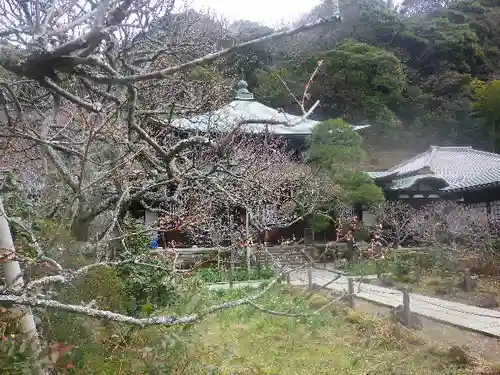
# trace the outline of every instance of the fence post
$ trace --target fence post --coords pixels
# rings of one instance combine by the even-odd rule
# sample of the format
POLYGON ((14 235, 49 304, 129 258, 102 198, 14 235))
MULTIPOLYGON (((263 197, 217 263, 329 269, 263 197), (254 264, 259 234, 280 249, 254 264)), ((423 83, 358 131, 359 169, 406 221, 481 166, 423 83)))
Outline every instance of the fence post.
POLYGON ((312 278, 312 269, 308 269, 307 275, 308 277, 308 289, 311 290, 312 290, 312 283, 313 285, 312 278))
POLYGON ((464 282, 465 291, 468 292, 472 291, 472 280, 470 270, 471 269, 467 268, 465 269, 464 282))
POLYGON ((286 275, 286 281, 288 285, 291 285, 291 279, 290 272, 287 272, 286 275))
POLYGON ((382 273, 381 267, 380 260, 377 260, 375 264, 377 279, 381 279, 381 275, 382 273))
POLYGON ((348 280, 348 296, 349 306, 354 309, 355 305, 354 286, 354 279, 351 277, 349 277, 348 280))
POLYGON ((409 291, 408 287, 404 287, 402 290, 403 296, 403 324, 407 327, 411 327, 411 317, 410 302, 410 298, 409 291))

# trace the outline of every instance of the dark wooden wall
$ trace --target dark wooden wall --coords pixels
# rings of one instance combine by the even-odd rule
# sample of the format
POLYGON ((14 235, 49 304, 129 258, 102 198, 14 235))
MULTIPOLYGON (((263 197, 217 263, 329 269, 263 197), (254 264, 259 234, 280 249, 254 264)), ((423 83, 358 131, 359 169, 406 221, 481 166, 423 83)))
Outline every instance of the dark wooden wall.
POLYGON ((466 204, 486 203, 488 211, 490 213, 490 203, 496 201, 500 201, 500 185, 496 186, 486 186, 463 190, 449 192, 445 191, 400 191, 396 192, 392 191, 384 191, 384 194, 387 200, 394 201, 398 200, 409 204, 413 207, 417 209, 423 206, 444 200, 451 200, 466 204), (405 194, 411 196, 414 194, 420 194, 424 195, 424 198, 397 198, 401 194, 405 194), (441 198, 425 198, 430 194, 439 195, 441 198))

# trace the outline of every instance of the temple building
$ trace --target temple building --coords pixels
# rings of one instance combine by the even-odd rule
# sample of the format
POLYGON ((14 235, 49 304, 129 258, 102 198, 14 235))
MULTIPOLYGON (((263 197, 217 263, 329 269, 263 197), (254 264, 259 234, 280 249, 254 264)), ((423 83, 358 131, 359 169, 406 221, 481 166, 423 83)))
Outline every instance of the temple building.
MULTIPOLYGON (((286 113, 281 110, 269 107, 257 101, 248 89, 247 81, 241 80, 237 84, 234 100, 221 108, 214 111, 189 118, 183 118, 175 119, 171 122, 171 126, 175 128, 197 132, 225 132, 229 131, 239 122, 243 120, 257 120, 283 122, 287 124, 272 125, 265 123, 258 123, 246 124, 242 127, 242 131, 257 134, 265 134, 269 133, 284 137, 288 142, 289 146, 298 151, 303 148, 315 125, 321 122, 286 113)), ((371 125, 362 125, 358 126, 353 126, 353 130, 360 130, 368 127, 371 125)))
POLYGON ((500 155, 474 149, 470 147, 445 147, 431 146, 428 150, 385 171, 367 172, 384 191, 386 199, 404 201, 417 208, 441 199, 452 200, 466 204, 480 212, 486 213, 494 217, 500 217, 500 155))
MULTIPOLYGON (((255 121, 262 120, 263 123, 254 122, 242 126, 241 131, 265 138, 270 134, 277 135, 286 139, 288 147, 292 150, 294 155, 300 160, 307 148, 309 138, 315 125, 321 122, 286 113, 282 111, 267 106, 255 100, 254 96, 248 89, 248 84, 243 79, 237 83, 234 100, 221 108, 214 111, 189 118, 176 118, 170 121, 169 126, 183 133, 190 133, 209 134, 230 132, 240 121, 255 121), (281 124, 267 124, 274 121, 281 124)), ((297 231, 297 237, 303 237, 308 228, 304 228, 305 222, 279 231, 273 230, 273 237, 279 238, 283 237, 289 238, 297 231)), ((277 230, 280 220, 273 213, 277 210, 271 205, 267 205, 262 213, 269 218, 269 226, 277 230)), ((158 220, 157 213, 141 210, 146 224, 150 224, 158 220)), ((366 128, 371 125, 352 126, 355 131, 366 128)), ((241 206, 238 210, 238 216, 244 217, 241 206)), ((163 241, 160 234, 160 246, 163 241)))

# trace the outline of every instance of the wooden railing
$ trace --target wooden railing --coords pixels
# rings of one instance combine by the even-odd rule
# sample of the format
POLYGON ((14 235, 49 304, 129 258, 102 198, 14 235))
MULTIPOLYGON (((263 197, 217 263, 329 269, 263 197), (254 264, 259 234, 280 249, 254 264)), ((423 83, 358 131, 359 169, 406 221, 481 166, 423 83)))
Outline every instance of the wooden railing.
MULTIPOLYGON (((253 263, 266 264, 274 257, 279 258, 289 256, 300 258, 302 253, 308 254, 302 260, 314 259, 320 262, 331 261, 335 259, 344 257, 348 247, 345 243, 330 244, 330 250, 325 253, 327 244, 289 244, 265 246, 263 245, 254 245, 248 246, 245 259, 239 259, 235 263, 251 262, 247 258, 253 263)), ((177 257, 178 262, 180 267, 190 267, 194 265, 203 263, 208 265, 215 264, 220 264, 221 260, 226 261, 231 257, 231 247, 192 247, 188 248, 160 248, 151 250, 150 253, 153 255, 177 257)), ((359 248, 369 246, 366 244, 358 244, 359 248)))

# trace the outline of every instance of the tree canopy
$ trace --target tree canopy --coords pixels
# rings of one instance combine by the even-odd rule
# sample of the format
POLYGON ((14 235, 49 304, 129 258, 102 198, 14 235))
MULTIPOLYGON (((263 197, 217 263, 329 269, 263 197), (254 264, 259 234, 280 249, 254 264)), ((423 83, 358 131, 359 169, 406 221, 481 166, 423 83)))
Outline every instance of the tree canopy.
POLYGON ((273 106, 285 106, 290 102, 288 98, 283 102, 284 90, 279 79, 274 78, 277 74, 290 81, 294 87, 297 82, 301 82, 314 71, 318 61, 323 61, 323 68, 316 78, 317 85, 313 85, 310 92, 311 97, 324 103, 319 112, 324 118, 341 116, 348 121, 355 123, 369 121, 378 125, 382 129, 398 126, 399 122, 394 111, 399 102, 403 99, 403 93, 407 84, 407 78, 401 62, 392 52, 363 43, 351 40, 343 43, 333 50, 319 53, 312 57, 266 73, 259 73, 258 78, 260 93, 266 96, 273 106))
POLYGON ((349 124, 342 119, 336 119, 320 123, 314 127, 311 137, 308 157, 311 164, 318 168, 328 171, 333 181, 338 185, 343 188, 344 195, 342 197, 345 202, 367 208, 372 207, 384 199, 381 189, 374 184, 373 180, 364 173, 363 169, 364 165, 365 153, 362 147, 362 138, 357 132, 353 130, 349 124))
POLYGON ((488 83, 480 80, 476 80, 473 82, 474 90, 474 97, 473 108, 477 113, 479 119, 483 120, 485 134, 490 137, 492 144, 492 151, 498 151, 498 142, 499 138, 497 129, 500 123, 500 80, 494 80, 488 83))
POLYGON ((355 131, 351 127, 347 122, 342 119, 336 119, 320 123, 313 128, 309 151, 309 160, 313 165, 327 169, 337 168, 341 166, 348 167, 359 164, 363 159, 364 153, 362 146, 362 137, 355 131))
MULTIPOLYGON (((255 71, 257 86, 254 90, 262 102, 296 112, 296 107, 281 84, 281 79, 294 89, 314 68, 318 60, 324 60, 325 69, 317 77, 317 84, 310 90, 310 102, 321 100, 322 104, 316 114, 318 120, 340 117, 353 124, 372 124, 368 138, 376 144, 389 140, 396 146, 422 149, 432 143, 445 145, 464 144, 491 150, 491 112, 487 117, 484 111, 478 116, 479 107, 475 82, 490 82, 500 74, 500 4, 489 0, 433 1, 406 1, 399 5, 381 0, 351 0, 342 7, 343 22, 339 28, 324 28, 302 36, 296 35, 268 48, 270 59, 255 71), (296 42, 294 50, 290 48, 291 41, 296 42), (488 124, 490 131, 485 131, 485 120, 488 124)), ((315 8, 308 16, 308 21, 325 17, 325 5, 315 8)), ((500 106, 494 95, 489 100, 500 106)))

